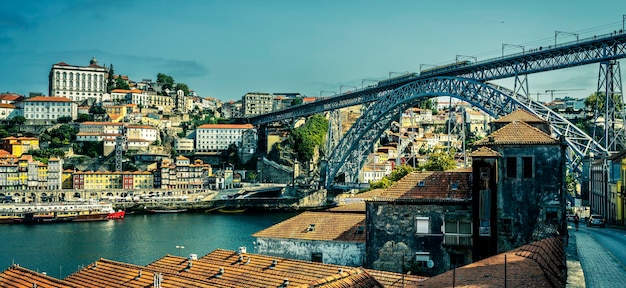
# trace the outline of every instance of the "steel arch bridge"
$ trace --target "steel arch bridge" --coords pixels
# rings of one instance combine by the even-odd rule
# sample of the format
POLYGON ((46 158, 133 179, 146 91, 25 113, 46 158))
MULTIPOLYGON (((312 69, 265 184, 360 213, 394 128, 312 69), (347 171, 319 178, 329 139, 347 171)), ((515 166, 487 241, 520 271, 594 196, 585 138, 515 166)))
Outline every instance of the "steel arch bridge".
POLYGON ((570 169, 578 174, 582 173, 582 159, 591 152, 597 155, 605 155, 608 151, 584 132, 564 118, 543 105, 528 98, 516 94, 512 91, 502 87, 472 79, 455 77, 433 77, 414 81, 390 91, 376 101, 374 105, 370 105, 360 118, 356 121, 332 151, 328 161, 328 168, 326 178, 326 187, 331 187, 336 177, 343 173, 355 175, 357 169, 367 161, 367 157, 360 157, 371 152, 377 140, 399 114, 419 101, 424 99, 442 96, 450 96, 470 103, 496 119, 517 109, 524 109, 549 122, 556 137, 562 137, 568 146, 568 161, 570 169), (349 162, 357 165, 345 165, 349 162))

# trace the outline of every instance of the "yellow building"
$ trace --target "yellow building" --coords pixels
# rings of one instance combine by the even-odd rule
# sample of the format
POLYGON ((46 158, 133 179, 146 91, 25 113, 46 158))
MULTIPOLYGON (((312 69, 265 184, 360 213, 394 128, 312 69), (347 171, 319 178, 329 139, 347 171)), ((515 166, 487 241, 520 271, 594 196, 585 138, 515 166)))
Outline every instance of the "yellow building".
POLYGON ((111 122, 122 122, 125 117, 127 114, 127 110, 126 106, 116 105, 112 106, 105 106, 103 107, 111 120, 111 122))
POLYGON ((131 189, 150 189, 154 188, 153 178, 153 174, 149 172, 143 171, 136 171, 132 173, 133 181, 133 188, 131 189))
POLYGON ((19 157, 23 154, 27 153, 31 150, 39 150, 39 139, 34 137, 15 137, 11 136, 7 137, 1 139, 1 148, 18 157, 19 157))
POLYGON ((74 172, 75 171, 67 169, 69 170, 64 170, 62 173, 62 189, 72 189, 73 187, 73 174, 74 172))

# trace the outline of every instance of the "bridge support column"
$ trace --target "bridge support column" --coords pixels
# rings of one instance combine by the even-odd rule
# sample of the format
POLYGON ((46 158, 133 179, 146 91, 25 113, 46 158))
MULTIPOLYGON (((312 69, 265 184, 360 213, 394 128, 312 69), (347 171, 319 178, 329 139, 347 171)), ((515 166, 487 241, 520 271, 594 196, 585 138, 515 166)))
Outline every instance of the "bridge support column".
POLYGON ((620 67, 618 61, 614 60, 601 62, 600 65, 596 98, 596 103, 594 113, 594 122, 596 126, 600 117, 604 118, 604 126, 601 131, 598 126, 594 127, 593 137, 603 144, 608 151, 620 151, 626 147, 626 139, 625 130, 622 124, 618 128, 616 120, 625 121, 625 115, 621 112, 624 107, 620 67))

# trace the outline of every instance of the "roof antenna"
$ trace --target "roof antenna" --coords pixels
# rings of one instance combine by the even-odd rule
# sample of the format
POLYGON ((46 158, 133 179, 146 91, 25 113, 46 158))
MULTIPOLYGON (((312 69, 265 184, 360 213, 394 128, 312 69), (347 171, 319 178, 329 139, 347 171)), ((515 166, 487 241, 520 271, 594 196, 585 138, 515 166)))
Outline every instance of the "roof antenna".
POLYGON ((274 259, 269 267, 270 269, 274 269, 275 268, 277 264, 277 260, 274 259))
POLYGON ((139 270, 138 275, 133 279, 138 280, 141 278, 142 274, 142 270, 139 270))

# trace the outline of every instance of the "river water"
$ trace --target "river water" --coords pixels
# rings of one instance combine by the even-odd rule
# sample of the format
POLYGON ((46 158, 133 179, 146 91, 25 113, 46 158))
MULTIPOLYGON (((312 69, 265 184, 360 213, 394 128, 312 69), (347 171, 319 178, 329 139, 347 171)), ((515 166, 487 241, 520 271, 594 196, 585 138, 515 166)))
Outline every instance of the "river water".
POLYGON ((169 214, 127 215, 125 219, 105 221, 30 225, 14 224, 0 225, 0 270, 4 270, 14 263, 34 271, 45 272, 54 278, 64 278, 82 267, 92 263, 101 258, 140 265, 146 265, 167 254, 186 256, 196 254, 200 257, 209 253, 218 248, 232 250, 245 245, 250 253, 254 251, 252 234, 298 214, 296 213, 244 213, 222 214, 194 213, 169 214))

